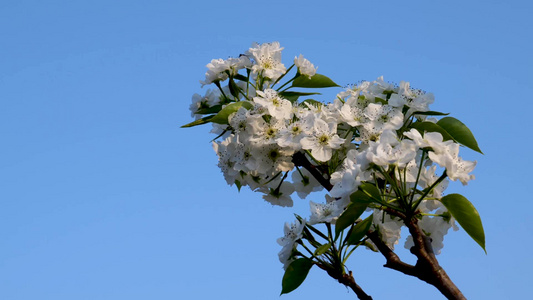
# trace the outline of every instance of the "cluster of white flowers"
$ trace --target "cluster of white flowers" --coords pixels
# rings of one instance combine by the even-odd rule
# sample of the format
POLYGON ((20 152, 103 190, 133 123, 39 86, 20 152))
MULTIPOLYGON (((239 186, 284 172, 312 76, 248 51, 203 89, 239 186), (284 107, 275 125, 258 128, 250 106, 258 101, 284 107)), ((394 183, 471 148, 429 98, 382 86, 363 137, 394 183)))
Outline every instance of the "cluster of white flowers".
MULTIPOLYGON (((198 120, 207 114, 217 112, 235 103, 246 103, 227 114, 227 122, 213 122, 213 131, 219 138, 213 142, 213 147, 219 158, 219 166, 228 184, 248 187, 264 194, 263 198, 273 205, 293 206, 293 192, 303 199, 310 193, 321 190, 322 186, 306 169, 295 164, 293 158, 296 153, 303 155, 333 186, 325 204, 310 202, 312 214, 307 224, 334 223, 350 202, 349 196, 357 190, 362 182, 376 183, 388 173, 410 190, 433 187, 417 208, 422 215, 438 210, 430 216, 423 215, 420 224, 426 234, 430 235, 437 251, 442 247, 442 237, 453 224, 453 219, 436 216, 446 214, 445 208, 438 202, 448 183, 445 179, 433 186, 439 178, 436 165, 440 166, 451 180, 458 180, 464 184, 475 177, 470 174, 476 162, 465 161, 458 156, 459 144, 451 139, 445 140, 440 132, 421 132, 410 125, 416 122, 438 122, 428 116, 429 106, 434 100, 433 94, 410 88, 408 81, 396 85, 385 82, 382 77, 370 82, 365 81, 344 90, 331 103, 323 104, 312 100, 302 101, 276 85, 289 72, 281 60, 281 46, 276 43, 255 44, 238 58, 213 60, 209 65, 203 85, 214 83, 218 89, 208 90, 203 97, 195 93, 190 109, 193 116, 198 120), (229 79, 228 86, 220 86, 221 82, 229 79), (239 74, 239 70, 245 70, 246 74, 239 74)), ((375 207, 373 226, 379 230, 384 242, 391 247, 399 241, 401 224, 375 207)), ((294 243, 301 235, 305 220, 286 227, 285 238, 280 239, 283 249, 280 258, 286 266, 294 243)), ((293 60, 298 70, 296 77, 301 76, 311 80, 316 73, 314 65, 300 55, 293 60)), ((413 193, 412 201, 419 201, 420 193, 413 193)), ((396 191, 389 188, 390 199, 394 198, 396 191)), ((398 205, 391 200, 390 206, 398 205)), ((408 239, 406 247, 412 242, 408 239)))

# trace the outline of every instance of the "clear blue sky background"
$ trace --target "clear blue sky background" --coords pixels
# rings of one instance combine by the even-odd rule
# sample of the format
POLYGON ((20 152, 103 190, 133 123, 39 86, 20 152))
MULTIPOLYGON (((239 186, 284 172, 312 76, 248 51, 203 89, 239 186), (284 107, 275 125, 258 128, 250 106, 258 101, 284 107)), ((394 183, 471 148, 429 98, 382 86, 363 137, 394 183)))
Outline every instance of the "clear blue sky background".
MULTIPOLYGON (((0 11, 0 300, 57 299, 279 299, 283 270, 278 260, 276 239, 283 234, 283 222, 293 220, 293 212, 308 216, 308 202, 298 200, 293 210, 270 206, 257 194, 228 187, 216 165, 207 127, 184 129, 178 127, 191 121, 188 109, 192 93, 203 92, 199 84, 211 59, 239 55, 254 42, 280 41, 286 65, 300 52, 340 85, 383 77, 393 82, 404 80, 437 96, 433 109, 451 113, 468 125, 476 136, 485 156, 465 150, 462 157, 478 161, 474 180, 466 188, 455 182, 447 191, 462 193, 474 203, 481 215, 486 230, 488 256, 462 230, 448 234, 440 262, 469 299, 525 299, 530 297, 532 233, 531 159, 533 75, 532 1, 250 1, 45 1, 1 0, 0 11)), ((427 284, 382 267, 384 258, 361 249, 349 263, 359 284, 376 299, 442 299, 439 293, 427 284)), ((319 270, 312 270, 307 281, 296 291, 280 299, 355 299, 354 295, 319 270)))

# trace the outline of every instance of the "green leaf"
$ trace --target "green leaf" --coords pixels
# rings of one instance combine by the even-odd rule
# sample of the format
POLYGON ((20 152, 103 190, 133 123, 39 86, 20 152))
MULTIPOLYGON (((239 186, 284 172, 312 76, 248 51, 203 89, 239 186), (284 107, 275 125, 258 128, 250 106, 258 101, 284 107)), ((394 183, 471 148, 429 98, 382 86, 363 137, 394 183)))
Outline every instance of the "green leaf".
POLYGON ((417 129, 423 136, 424 132, 440 132, 443 137, 443 141, 449 140, 453 140, 452 136, 443 128, 437 124, 430 122, 424 121, 422 122, 416 122, 412 124, 411 123, 411 127, 417 129))
POLYGON ((360 242, 367 233, 370 228, 372 224, 373 216, 373 214, 369 216, 364 220, 360 222, 355 226, 354 226, 346 240, 348 245, 354 245, 360 242))
POLYGON ((239 192, 241 191, 242 185, 240 181, 239 180, 235 180, 235 182, 234 182, 237 187, 239 192))
POLYGON ((318 107, 324 105, 322 102, 312 99, 305 99, 307 100, 302 101, 299 105, 303 107, 307 107, 306 103, 315 107, 318 107))
POLYGON ((207 108, 200 109, 194 114, 215 114, 219 112, 222 108, 222 105, 217 105, 207 108))
POLYGON ((241 81, 248 81, 248 78, 245 76, 240 74, 236 74, 235 73, 234 78, 241 81))
POLYGON ((362 191, 363 190, 358 189, 358 190, 350 195, 350 200, 351 202, 366 203, 368 204, 372 202, 372 198, 362 191))
POLYGON ((463 196, 459 194, 450 194, 443 197, 441 201, 451 214, 458 222, 463 228, 482 248, 486 254, 485 243, 485 236, 482 224, 481 219, 478 212, 470 201, 469 201, 463 196))
POLYGON ((299 258, 291 263, 287 268, 283 277, 282 282, 282 290, 281 295, 289 293, 298 288, 302 284, 310 270, 313 265, 312 261, 306 258, 299 258))
POLYGON ((457 142, 473 150, 483 154, 478 146, 477 142, 472 133, 467 126, 460 121, 452 117, 446 117, 439 120, 437 124, 449 133, 453 138, 457 142))
POLYGON ((314 253, 315 256, 319 256, 327 252, 327 250, 331 247, 331 243, 327 243, 327 244, 322 245, 315 250, 314 253))
POLYGON ((434 111, 417 111, 412 114, 414 115, 421 115, 438 116, 444 116, 449 115, 449 113, 445 113, 434 111))
POLYGON ((240 102, 235 102, 230 104, 226 106, 216 115, 209 121, 220 124, 228 124, 228 116, 233 113, 237 111, 239 108, 244 107, 248 109, 252 108, 253 106, 250 102, 246 101, 238 101, 240 102))
POLYGON ((368 240, 364 242, 364 245, 369 249, 374 252, 379 252, 379 251, 374 244, 370 242, 368 240))
POLYGON ((284 92, 280 92, 279 95, 285 99, 289 100, 291 102, 295 102, 300 96, 319 95, 321 94, 319 93, 313 93, 295 92, 286 91, 284 92))
POLYGON ((375 101, 376 103, 380 103, 384 105, 386 105, 388 103, 387 100, 377 97, 375 97, 375 101))
POLYGON ((338 85, 329 78, 323 75, 319 74, 316 74, 310 78, 308 76, 302 75, 301 75, 294 80, 291 87, 313 88, 339 87, 339 85, 338 85))
POLYGON ((371 198, 373 202, 382 203, 383 201, 381 197, 381 194, 378 189, 374 184, 368 183, 364 183, 360 185, 359 188, 365 194, 371 198))
POLYGON ((236 98, 238 98, 240 89, 235 82, 232 77, 230 77, 229 82, 229 88, 231 95, 232 95, 236 98))
POLYGON ((369 202, 351 202, 344 211, 339 217, 335 223, 335 235, 337 238, 341 231, 350 226, 362 215, 368 206, 369 202))
POLYGON ((211 119, 216 115, 210 115, 192 122, 185 125, 181 126, 181 128, 186 128, 195 126, 205 124, 211 122, 211 119))

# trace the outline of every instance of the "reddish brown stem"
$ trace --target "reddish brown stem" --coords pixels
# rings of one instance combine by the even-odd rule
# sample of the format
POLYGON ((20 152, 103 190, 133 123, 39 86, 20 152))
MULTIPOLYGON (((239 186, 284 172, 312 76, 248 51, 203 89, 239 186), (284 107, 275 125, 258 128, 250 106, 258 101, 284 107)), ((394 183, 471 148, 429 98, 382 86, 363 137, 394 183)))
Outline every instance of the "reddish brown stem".
POLYGON ((303 152, 298 152, 293 155, 292 159, 293 163, 297 166, 300 166, 304 168, 309 171, 314 178, 325 188, 329 191, 334 187, 332 186, 328 178, 324 176, 325 174, 318 169, 317 166, 311 164, 303 152))
POLYGON ((411 247, 411 251, 418 259, 415 267, 418 272, 416 277, 434 286, 445 296, 449 299, 466 299, 462 293, 449 277, 443 268, 439 264, 432 249, 430 237, 426 236, 418 225, 418 220, 412 216, 409 220, 404 220, 404 221, 412 236, 415 246, 411 247))
POLYGON ((352 289, 353 292, 357 295, 358 299, 365 300, 372 300, 373 298, 364 292, 364 290, 356 283, 351 270, 348 274, 340 272, 340 271, 327 268, 321 264, 317 264, 317 266, 326 271, 331 277, 335 279, 340 283, 352 289))

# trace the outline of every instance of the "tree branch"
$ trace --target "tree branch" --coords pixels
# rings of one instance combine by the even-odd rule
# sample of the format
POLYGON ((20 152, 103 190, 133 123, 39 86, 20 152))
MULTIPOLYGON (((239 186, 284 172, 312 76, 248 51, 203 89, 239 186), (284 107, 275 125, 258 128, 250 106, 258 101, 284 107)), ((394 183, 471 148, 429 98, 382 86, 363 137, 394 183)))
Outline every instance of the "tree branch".
MULTIPOLYGON (((330 182, 328 178, 324 176, 323 172, 322 172, 314 165, 312 165, 303 152, 297 152, 293 155, 292 160, 292 161, 296 166, 300 166, 303 167, 310 172, 313 177, 325 188, 329 191, 333 188, 333 186, 330 182)), ((329 178, 329 173, 328 176, 329 178)))
POLYGON ((445 296, 449 299, 466 299, 462 293, 452 281, 444 270, 439 264, 436 258, 431 245, 431 239, 427 236, 426 236, 418 225, 418 221, 414 216, 409 219, 404 221, 412 236, 415 246, 411 247, 411 251, 418 259, 415 267, 418 271, 418 275, 416 277, 434 286, 445 296))
MULTIPOLYGON (((434 286, 445 296, 449 299, 456 299, 461 300, 466 299, 444 270, 439 264, 433 251, 430 238, 426 236, 418 225, 418 219, 413 215, 407 215, 401 212, 393 210, 389 208, 382 208, 389 214, 400 218, 408 228, 412 236, 415 245, 411 248, 411 252, 417 257, 417 262, 415 266, 405 263, 382 241, 377 232, 373 231, 369 231, 367 235, 386 259, 385 267, 401 272, 407 275, 415 277, 434 286)), ((326 178, 322 172, 308 160, 304 153, 298 152, 293 155, 292 161, 297 166, 301 166, 308 170, 311 174, 326 190, 330 191, 334 187, 329 180, 329 173, 326 178)), ((357 294, 360 299, 372 299, 356 284, 351 272, 349 274, 338 274, 319 265, 318 266, 327 271, 330 276, 336 279, 341 283, 351 288, 357 294)))
POLYGON ((403 273, 404 274, 417 277, 417 270, 415 266, 406 263, 401 260, 398 255, 387 246, 381 239, 376 231, 370 231, 366 234, 370 239, 376 246, 381 254, 386 258, 386 264, 383 266, 403 273))
POLYGON ((356 283, 351 270, 348 274, 347 274, 328 268, 320 264, 315 264, 320 268, 326 271, 331 277, 335 279, 340 283, 352 289, 353 292, 357 295, 358 299, 365 300, 372 300, 373 298, 364 292, 364 290, 356 283))

